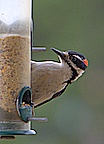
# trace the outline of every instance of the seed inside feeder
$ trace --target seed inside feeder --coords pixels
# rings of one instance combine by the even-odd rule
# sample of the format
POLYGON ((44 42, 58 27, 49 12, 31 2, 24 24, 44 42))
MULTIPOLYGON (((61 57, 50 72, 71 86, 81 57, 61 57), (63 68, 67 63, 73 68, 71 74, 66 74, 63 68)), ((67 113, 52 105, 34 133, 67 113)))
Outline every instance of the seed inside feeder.
POLYGON ((16 99, 19 93, 23 87, 27 85, 30 86, 30 75, 29 77, 30 71, 30 54, 29 50, 30 46, 30 39, 27 37, 20 36, 16 35, 11 35, 1 38, 0 39, 0 99, 2 99, 2 102, 0 102, 0 109, 11 112, 11 113, 15 111, 16 111, 15 102, 16 99), (9 100, 9 105, 8 102, 8 98, 9 100))

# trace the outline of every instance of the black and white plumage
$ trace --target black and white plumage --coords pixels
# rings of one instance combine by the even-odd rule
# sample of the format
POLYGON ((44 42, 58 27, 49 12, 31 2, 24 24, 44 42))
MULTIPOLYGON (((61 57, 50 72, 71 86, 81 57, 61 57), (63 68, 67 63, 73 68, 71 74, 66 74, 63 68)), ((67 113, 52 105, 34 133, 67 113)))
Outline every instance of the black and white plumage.
POLYGON ((85 71, 88 65, 88 61, 87 60, 83 55, 73 51, 70 51, 62 52, 54 48, 50 48, 59 56, 59 62, 47 61, 41 62, 31 61, 31 65, 32 71, 31 71, 32 89, 32 95, 34 103, 34 107, 37 107, 51 100, 56 97, 60 96, 65 90, 67 86, 78 79, 85 71))

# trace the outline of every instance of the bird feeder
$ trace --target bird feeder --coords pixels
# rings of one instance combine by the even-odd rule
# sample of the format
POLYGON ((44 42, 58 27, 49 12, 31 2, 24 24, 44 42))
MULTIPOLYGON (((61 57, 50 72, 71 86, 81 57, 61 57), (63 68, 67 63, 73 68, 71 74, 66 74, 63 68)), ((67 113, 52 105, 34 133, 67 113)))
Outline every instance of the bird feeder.
POLYGON ((0 0, 0 134, 2 137, 16 135, 25 135, 36 134, 35 130, 31 130, 31 120, 38 120, 37 118, 33 118, 33 105, 32 100, 31 79, 31 27, 32 24, 31 19, 31 11, 32 1, 30 0, 0 0))

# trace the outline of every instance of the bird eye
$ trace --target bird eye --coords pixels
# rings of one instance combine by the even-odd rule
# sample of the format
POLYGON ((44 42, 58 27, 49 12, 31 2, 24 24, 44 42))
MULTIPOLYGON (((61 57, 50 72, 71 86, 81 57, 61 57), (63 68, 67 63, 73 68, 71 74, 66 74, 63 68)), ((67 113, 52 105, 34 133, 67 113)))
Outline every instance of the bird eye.
POLYGON ((70 58, 71 61, 75 62, 77 59, 76 57, 72 56, 70 58))
POLYGON ((73 57, 72 61, 76 61, 78 59, 75 57, 73 57))

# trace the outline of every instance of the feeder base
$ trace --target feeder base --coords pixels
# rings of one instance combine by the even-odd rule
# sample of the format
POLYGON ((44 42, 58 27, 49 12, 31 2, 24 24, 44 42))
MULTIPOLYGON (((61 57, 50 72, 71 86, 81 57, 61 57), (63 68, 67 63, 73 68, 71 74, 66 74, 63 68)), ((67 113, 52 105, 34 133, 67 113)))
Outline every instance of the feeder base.
POLYGON ((7 122, 3 121, 4 122, 0 122, 0 135, 3 137, 7 136, 20 135, 34 135, 37 133, 33 130, 31 130, 31 126, 30 125, 31 123, 30 122, 26 123, 25 123, 21 121, 13 121, 9 122, 11 121, 7 122))

